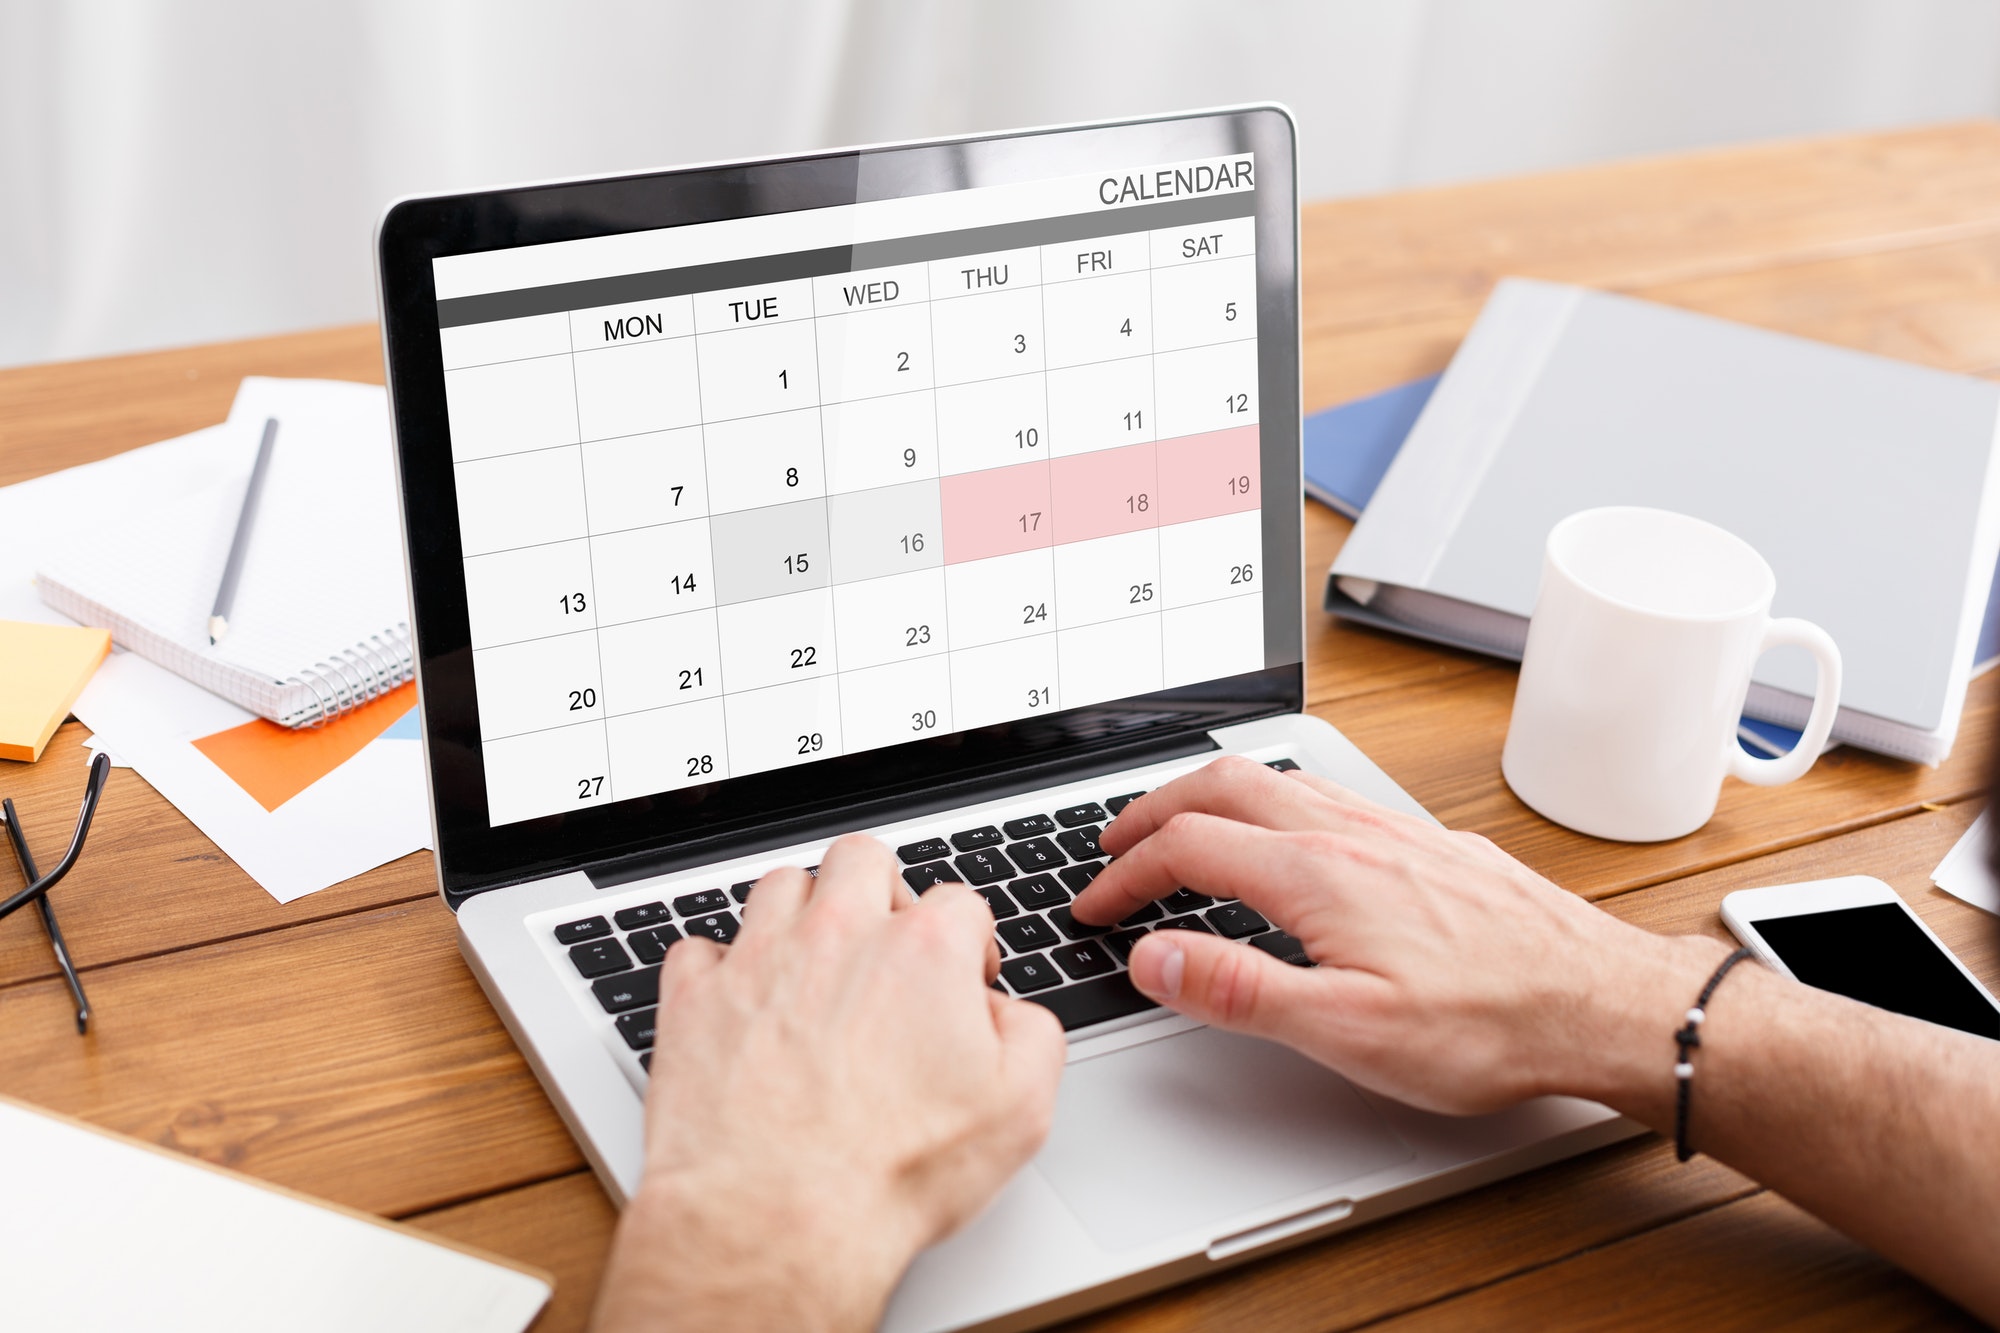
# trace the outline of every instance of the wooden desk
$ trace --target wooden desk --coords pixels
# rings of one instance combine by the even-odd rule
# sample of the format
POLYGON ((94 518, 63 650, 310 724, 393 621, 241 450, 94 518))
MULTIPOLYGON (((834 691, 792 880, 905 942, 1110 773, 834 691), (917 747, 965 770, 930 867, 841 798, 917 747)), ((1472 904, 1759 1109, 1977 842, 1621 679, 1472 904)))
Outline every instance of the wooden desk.
MULTIPOLYGON (((99 1013, 90 1038, 77 1039, 39 927, 26 912, 0 926, 0 1090, 275 1181, 480 1244, 556 1271, 561 1284, 544 1330, 583 1325, 614 1220, 605 1198, 458 956, 424 853, 286 906, 276 905, 140 779, 114 773, 88 853, 59 893, 63 922, 99 1013)), ((2000 124, 1978 124, 1744 148, 1310 207, 1305 216, 1306 404, 1313 409, 1440 369, 1502 273, 1592 284, 1959 371, 2000 375, 2000 124)), ((1703 1159, 1680 1167, 1652 1138, 1529 1175, 1098 1316, 1101 1329, 1543 1326, 1765 1326, 1777 1321, 1934 1326, 1963 1319, 1936 1297, 1748 1180, 1703 1159)), ((1546 824, 1513 799, 1498 771, 1514 673, 1483 660, 1331 623, 1309 614, 1310 702, 1448 824, 1476 829, 1606 910, 1660 931, 1722 933, 1715 904, 1730 888, 1834 873, 1871 872, 1896 885, 1989 982, 2000 979, 1990 920, 1928 888, 1926 875, 1971 818, 2000 718, 2000 677, 1975 682, 1956 753, 1935 771, 1841 750, 1797 784, 1772 791, 1731 784, 1711 825, 1680 842, 1645 847, 1602 844, 1546 824)), ((381 379, 376 331, 363 327, 0 373, 0 484, 89 460, 220 420, 245 373, 381 379)), ((48 860, 73 818, 84 770, 83 729, 70 722, 36 767, 0 763, 0 793, 14 796, 48 860)), ((1349 525, 1308 504, 1308 598, 1349 525)))

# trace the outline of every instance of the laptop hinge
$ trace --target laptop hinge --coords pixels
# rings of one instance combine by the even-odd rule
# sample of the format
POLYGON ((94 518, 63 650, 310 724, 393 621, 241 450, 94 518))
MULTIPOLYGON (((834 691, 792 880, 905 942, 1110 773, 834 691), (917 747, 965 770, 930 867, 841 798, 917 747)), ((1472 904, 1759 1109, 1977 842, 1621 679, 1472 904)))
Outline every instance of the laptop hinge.
POLYGON ((766 849, 831 838, 872 824, 909 819, 1058 784, 1218 750, 1219 746, 1206 730, 1096 750, 1087 759, 1017 766, 1003 774, 932 786, 920 794, 905 794, 861 800, 802 817, 764 821, 750 829, 682 842, 662 851, 641 853, 582 867, 596 888, 604 889, 695 866, 749 856, 766 849))

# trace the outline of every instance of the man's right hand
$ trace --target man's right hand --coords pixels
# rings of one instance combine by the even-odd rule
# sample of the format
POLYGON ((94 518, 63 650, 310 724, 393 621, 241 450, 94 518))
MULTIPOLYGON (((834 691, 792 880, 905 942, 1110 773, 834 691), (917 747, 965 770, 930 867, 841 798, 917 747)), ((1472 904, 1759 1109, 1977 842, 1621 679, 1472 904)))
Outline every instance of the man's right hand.
POLYGON ((1293 967, 1258 949, 1197 932, 1156 932, 1139 941, 1129 960, 1134 983, 1152 998, 1210 1024, 1281 1041, 1371 1089, 1419 1106, 1454 1113, 1482 1112, 1554 1090, 1585 1095, 1638 1081, 1668 1103, 1675 1020, 1725 950, 1711 939, 1658 937, 1619 922, 1526 868, 1485 839, 1385 809, 1325 779, 1233 757, 1219 760, 1136 800, 1104 831, 1100 843, 1116 858, 1074 903, 1080 921, 1108 924, 1181 886, 1242 901, 1300 939, 1317 968, 1293 967))
MULTIPOLYGON (((1116 858, 1073 904, 1078 919, 1106 923, 1179 886, 1240 899, 1298 937, 1319 967, 1298 969, 1246 945, 1186 930, 1151 933, 1130 954, 1134 984, 1163 1002, 1212 1024, 1280 1040, 1371 1089, 1435 1111, 1478 1113, 1546 1092, 1588 1097, 1670 1133, 1676 1122, 1673 1031, 1728 949, 1707 936, 1659 937, 1620 922, 1530 871, 1482 839, 1379 807, 1331 783, 1296 771, 1282 775, 1245 759, 1224 759, 1131 803, 1099 839, 1116 858)), ((2000 1051, 1992 1041, 1865 1006, 1757 968, 1737 968, 1703 1023, 1690 1123, 1692 1142, 1909 1268, 1990 1321, 2000 1316, 2000 1269, 1992 1263, 1990 1238, 2000 1227, 2000 1154, 1991 1128, 2000 1116, 2000 1051)))

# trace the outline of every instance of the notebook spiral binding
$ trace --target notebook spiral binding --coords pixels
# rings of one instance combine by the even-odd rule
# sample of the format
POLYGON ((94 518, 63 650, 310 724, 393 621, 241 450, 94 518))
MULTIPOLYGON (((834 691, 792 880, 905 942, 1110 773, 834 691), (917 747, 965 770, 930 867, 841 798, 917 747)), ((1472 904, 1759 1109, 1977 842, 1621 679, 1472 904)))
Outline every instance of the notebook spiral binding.
POLYGON ((413 676, 413 657, 408 623, 399 623, 393 630, 374 635, 282 683, 304 687, 313 697, 312 707, 300 711, 303 719, 292 726, 320 727, 395 689, 413 676))

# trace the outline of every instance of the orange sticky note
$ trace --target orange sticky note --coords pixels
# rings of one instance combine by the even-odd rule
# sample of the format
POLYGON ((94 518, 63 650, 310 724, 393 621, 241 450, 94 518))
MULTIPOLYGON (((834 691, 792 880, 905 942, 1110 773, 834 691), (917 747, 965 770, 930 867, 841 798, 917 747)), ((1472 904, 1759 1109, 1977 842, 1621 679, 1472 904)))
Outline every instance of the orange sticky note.
POLYGON ((340 766, 400 719, 416 702, 415 683, 407 683, 320 728, 289 729, 262 718, 194 740, 192 744, 267 811, 273 811, 340 766))
POLYGON ((82 690, 110 650, 111 638, 107 630, 0 620, 0 758, 30 762, 38 759, 82 690))

